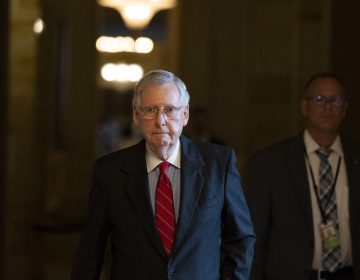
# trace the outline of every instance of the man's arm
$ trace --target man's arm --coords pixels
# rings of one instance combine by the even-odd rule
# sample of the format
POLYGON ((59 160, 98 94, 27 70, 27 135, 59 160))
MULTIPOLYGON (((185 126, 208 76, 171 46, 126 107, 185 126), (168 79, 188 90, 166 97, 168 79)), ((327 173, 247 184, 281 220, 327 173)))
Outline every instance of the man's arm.
POLYGON ((221 279, 227 279, 247 280, 249 277, 253 255, 253 249, 255 241, 255 237, 249 212, 244 196, 240 180, 240 176, 236 166, 236 160, 234 152, 230 150, 226 176, 225 189, 224 205, 222 217, 223 221, 222 237, 221 246, 223 258, 221 279))
POLYGON ((72 280, 98 280, 101 271, 107 239, 109 231, 109 223, 107 217, 107 209, 108 195, 101 181, 101 175, 99 169, 98 164, 96 162, 93 173, 93 183, 89 201, 87 215, 83 227, 83 231, 78 246, 73 265, 71 277, 72 280))
POLYGON ((256 155, 254 161, 249 173, 247 188, 245 189, 247 202, 250 209, 255 232, 257 238, 255 247, 254 256, 250 279, 255 280, 262 280, 263 278, 265 264, 270 216, 271 211, 270 206, 270 201, 268 177, 266 175, 266 171, 268 168, 261 158, 256 155))

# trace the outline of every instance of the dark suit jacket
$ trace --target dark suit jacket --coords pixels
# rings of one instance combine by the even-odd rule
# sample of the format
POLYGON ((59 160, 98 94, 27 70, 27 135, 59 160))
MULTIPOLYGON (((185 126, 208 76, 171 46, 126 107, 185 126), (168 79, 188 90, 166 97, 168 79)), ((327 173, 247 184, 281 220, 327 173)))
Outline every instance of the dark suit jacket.
POLYGON ((73 267, 72 280, 83 280, 99 279, 107 237, 111 237, 111 279, 126 279, 137 280, 152 279, 156 280, 167 279, 189 280, 212 279, 248 279, 252 260, 254 239, 252 224, 241 186, 234 154, 230 148, 213 144, 193 142, 182 135, 181 139, 181 204, 173 248, 169 260, 166 255, 156 228, 148 190, 148 178, 145 157, 145 140, 129 148, 106 156, 97 161, 94 168, 93 182, 88 213, 73 267), (220 268, 221 251, 225 256, 220 268))
MULTIPOLYGON (((303 133, 257 152, 249 177, 249 181, 245 191, 252 218, 257 239, 252 271, 250 279, 255 280, 265 279, 308 280, 312 265, 314 249, 313 223, 310 193, 304 155, 303 133)), ((344 154, 344 158, 346 165, 349 186, 350 220, 353 261, 355 269, 355 279, 360 279, 360 189, 360 145, 341 138, 344 154)))

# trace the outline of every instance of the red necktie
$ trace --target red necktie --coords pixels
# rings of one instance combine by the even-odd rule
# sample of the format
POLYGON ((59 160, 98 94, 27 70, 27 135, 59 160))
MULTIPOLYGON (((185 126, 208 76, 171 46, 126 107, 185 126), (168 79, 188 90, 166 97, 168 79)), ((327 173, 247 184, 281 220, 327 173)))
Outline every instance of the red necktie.
POLYGON ((169 256, 172 248, 174 236, 175 228, 175 221, 174 210, 173 197, 171 183, 166 173, 166 171, 170 164, 165 161, 159 165, 160 169, 160 173, 156 188, 156 192, 155 211, 156 215, 155 219, 157 228, 160 234, 161 239, 165 250, 168 256, 169 256))

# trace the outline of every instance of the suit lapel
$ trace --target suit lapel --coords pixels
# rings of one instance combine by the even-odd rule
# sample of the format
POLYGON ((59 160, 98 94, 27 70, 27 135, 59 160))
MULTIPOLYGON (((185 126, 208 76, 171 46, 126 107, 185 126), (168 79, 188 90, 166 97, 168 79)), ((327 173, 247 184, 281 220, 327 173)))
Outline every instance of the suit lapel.
MULTIPOLYGON (((145 142, 142 141, 134 147, 134 152, 130 154, 131 158, 127 159, 127 164, 121 167, 129 176, 125 186, 130 201, 133 206, 138 218, 154 247, 164 259, 168 259, 162 245, 160 237, 156 229, 148 188, 148 180, 146 168, 145 151, 145 142)), ((179 246, 182 241, 191 221, 198 202, 205 179, 202 173, 202 167, 204 163, 200 154, 196 147, 190 140, 181 135, 181 202, 179 215, 177 223, 173 248, 173 254, 179 246)))
POLYGON ((359 210, 360 192, 360 154, 357 152, 358 150, 357 144, 353 144, 345 139, 341 139, 343 149, 344 153, 344 160, 346 164, 347 178, 348 179, 349 197, 350 224, 351 233, 353 240, 353 251, 354 247, 355 237, 359 236, 359 234, 356 230, 358 221, 356 218, 358 214, 359 210))
POLYGON ((180 211, 176 229, 175 238, 173 248, 173 253, 177 250, 183 239, 185 234, 188 229, 195 211, 203 186, 205 180, 201 170, 204 163, 200 154, 195 145, 190 140, 183 136, 180 138, 181 142, 181 200, 180 211))
POLYGON ((358 186, 359 186, 360 178, 359 168, 360 164, 360 155, 356 152, 357 150, 356 146, 354 146, 346 140, 341 139, 343 149, 344 153, 344 161, 345 159, 347 173, 349 188, 350 191, 355 191, 355 189, 359 189, 358 186))
POLYGON ((147 234, 151 242, 163 258, 166 259, 167 257, 163 248, 160 237, 156 229, 153 212, 150 200, 148 184, 148 177, 145 156, 145 141, 142 141, 135 146, 134 154, 133 152, 130 159, 126 161, 127 163, 123 168, 129 175, 128 179, 125 185, 125 187, 132 205, 144 230, 147 234))
POLYGON ((295 140, 289 143, 288 149, 287 166, 289 167, 289 171, 293 185, 301 206, 305 215, 305 218, 308 224, 310 229, 313 230, 313 224, 311 200, 310 192, 309 188, 308 177, 306 169, 304 155, 304 151, 303 134, 300 134, 293 139, 295 140))

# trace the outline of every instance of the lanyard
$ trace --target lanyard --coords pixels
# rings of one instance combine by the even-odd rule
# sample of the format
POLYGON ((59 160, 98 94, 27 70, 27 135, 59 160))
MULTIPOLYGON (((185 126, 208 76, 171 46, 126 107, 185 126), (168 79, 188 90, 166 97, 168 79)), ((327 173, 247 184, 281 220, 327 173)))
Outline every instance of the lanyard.
MULTIPOLYGON (((304 153, 310 172, 314 190, 316 197, 317 202, 319 210, 320 210, 321 216, 324 224, 327 224, 326 218, 325 209, 323 209, 318 192, 319 187, 316 185, 315 181, 312 167, 311 167, 309 159, 307 154, 306 151, 304 153)), ((326 203, 326 206, 331 200, 331 198, 334 192, 336 184, 338 177, 340 167, 341 163, 341 156, 339 156, 338 163, 337 162, 336 174, 333 183, 331 187, 329 199, 326 203)))

